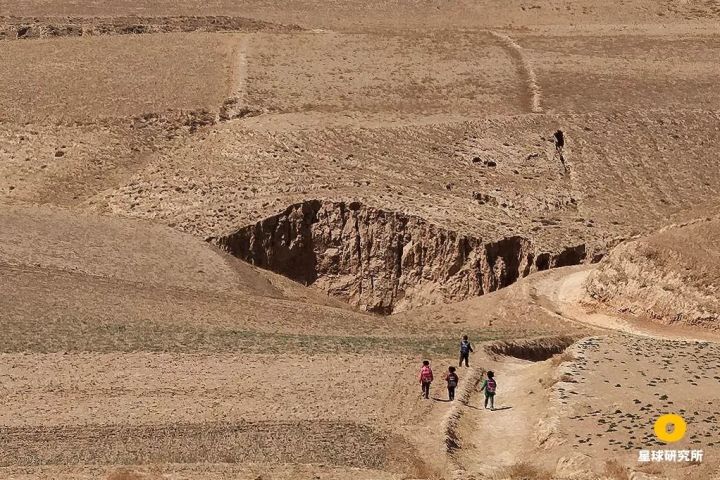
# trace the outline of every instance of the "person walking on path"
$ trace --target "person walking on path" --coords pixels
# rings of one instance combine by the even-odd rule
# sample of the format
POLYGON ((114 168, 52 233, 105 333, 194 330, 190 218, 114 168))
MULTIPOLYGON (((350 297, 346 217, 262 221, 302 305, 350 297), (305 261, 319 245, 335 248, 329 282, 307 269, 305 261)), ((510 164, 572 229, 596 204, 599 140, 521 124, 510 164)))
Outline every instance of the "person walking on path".
POLYGON ((567 172, 567 167, 563 153, 564 148, 565 144, 565 136, 562 130, 558 130, 553 134, 556 151, 554 157, 559 159, 566 174, 567 172))
POLYGON ((455 372, 457 368, 450 366, 447 373, 445 374, 444 378, 447 383, 449 401, 454 401, 455 397, 455 391, 459 381, 459 377, 455 372))
POLYGON ((419 377, 422 389, 422 395, 425 399, 429 399, 430 386, 433 380, 433 373, 428 360, 424 360, 423 365, 421 369, 419 377))
POLYGON ((557 130, 553 135, 556 148, 556 155, 562 159, 563 154, 563 150, 565 143, 564 133, 560 130, 557 130))
POLYGON ((488 404, 490 404, 490 409, 494 411, 494 401, 497 385, 497 384, 494 378, 494 371, 487 371, 487 377, 484 381, 480 389, 481 393, 483 390, 485 393, 485 401, 484 405, 487 410, 488 404))
POLYGON ((460 368, 465 360, 465 366, 469 368, 469 354, 474 351, 470 342, 467 335, 463 335, 460 345, 460 357, 459 366, 460 368))

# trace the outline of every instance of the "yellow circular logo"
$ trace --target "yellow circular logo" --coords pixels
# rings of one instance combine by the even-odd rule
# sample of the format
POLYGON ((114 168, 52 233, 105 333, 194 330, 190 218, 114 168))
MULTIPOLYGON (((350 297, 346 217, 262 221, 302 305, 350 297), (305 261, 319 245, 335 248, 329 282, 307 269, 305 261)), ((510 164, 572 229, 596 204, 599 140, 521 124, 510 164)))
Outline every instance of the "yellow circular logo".
POLYGON ((666 443, 673 443, 681 440, 685 435, 687 429, 687 425, 684 419, 680 415, 674 414, 666 414, 659 417, 654 424, 654 431, 657 438, 666 443), (669 426, 672 425, 673 427, 672 431, 669 431, 669 426))

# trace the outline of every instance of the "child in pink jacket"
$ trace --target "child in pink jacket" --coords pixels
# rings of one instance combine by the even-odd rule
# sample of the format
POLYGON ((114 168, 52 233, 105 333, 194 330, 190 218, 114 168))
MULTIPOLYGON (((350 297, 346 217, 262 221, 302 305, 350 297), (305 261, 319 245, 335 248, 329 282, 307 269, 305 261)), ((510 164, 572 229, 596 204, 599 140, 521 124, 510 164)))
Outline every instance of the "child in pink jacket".
POLYGON ((422 395, 425 399, 429 399, 430 386, 433 380, 433 373, 428 360, 425 360, 421 369, 419 377, 422 389, 422 395))

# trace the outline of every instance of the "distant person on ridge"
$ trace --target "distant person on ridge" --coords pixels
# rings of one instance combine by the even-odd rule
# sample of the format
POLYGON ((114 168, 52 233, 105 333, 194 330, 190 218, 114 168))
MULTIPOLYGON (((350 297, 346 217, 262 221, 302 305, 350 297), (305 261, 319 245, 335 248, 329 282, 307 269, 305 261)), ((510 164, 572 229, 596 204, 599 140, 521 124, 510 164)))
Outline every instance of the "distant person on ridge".
POLYGON ((494 399, 496 391, 497 384, 494 378, 494 371, 487 371, 487 379, 485 379, 480 389, 481 393, 483 390, 485 393, 485 401, 484 405, 487 410, 488 404, 490 404, 490 409, 494 411, 494 399))
POLYGON ((422 395, 425 399, 429 399, 430 386, 433 380, 433 373, 428 360, 424 360, 423 365, 420 372, 419 379, 421 384, 422 390, 422 395))
POLYGON ((565 144, 564 133, 560 130, 558 130, 553 134, 556 148, 556 153, 562 158, 563 149, 565 144))
POLYGON ((560 130, 557 130, 554 134, 554 141, 556 149, 556 153, 555 156, 560 158, 559 159, 566 173, 567 172, 567 168, 563 154, 563 151, 565 143, 564 133, 560 130))
POLYGON ((455 396, 455 390, 459 382, 459 378, 455 371, 456 371, 455 367, 451 366, 448 369, 448 373, 445 374, 444 378, 447 383, 448 392, 449 400, 454 402, 455 396))
POLYGON ((463 335, 462 340, 460 344, 460 357, 459 366, 461 367, 463 363, 463 359, 465 362, 465 366, 469 368, 469 354, 474 351, 470 342, 467 335, 463 335))

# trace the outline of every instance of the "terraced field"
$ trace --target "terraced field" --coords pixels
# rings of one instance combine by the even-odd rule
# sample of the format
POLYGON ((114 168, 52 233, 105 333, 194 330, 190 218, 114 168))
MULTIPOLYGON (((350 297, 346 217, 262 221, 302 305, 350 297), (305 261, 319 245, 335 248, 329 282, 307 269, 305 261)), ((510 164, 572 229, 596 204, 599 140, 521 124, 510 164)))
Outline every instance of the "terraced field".
POLYGON ((444 2, 437 0, 250 1, 0 1, 0 330, 0 477, 12 479, 331 479, 591 479, 717 478, 713 401, 719 377, 713 304, 717 287, 714 219, 720 203, 718 57, 717 2, 583 0, 444 2), (658 447, 651 423, 668 409, 685 415, 691 433, 680 447, 705 449, 705 461, 665 466, 638 462, 638 450, 658 447), (475 344, 470 368, 461 367, 458 400, 449 403, 442 376, 456 360, 463 333, 475 344), (488 369, 498 374, 498 410, 487 411, 477 390, 488 369), (430 359, 436 374, 430 400, 421 399, 417 374, 423 359, 430 359))

